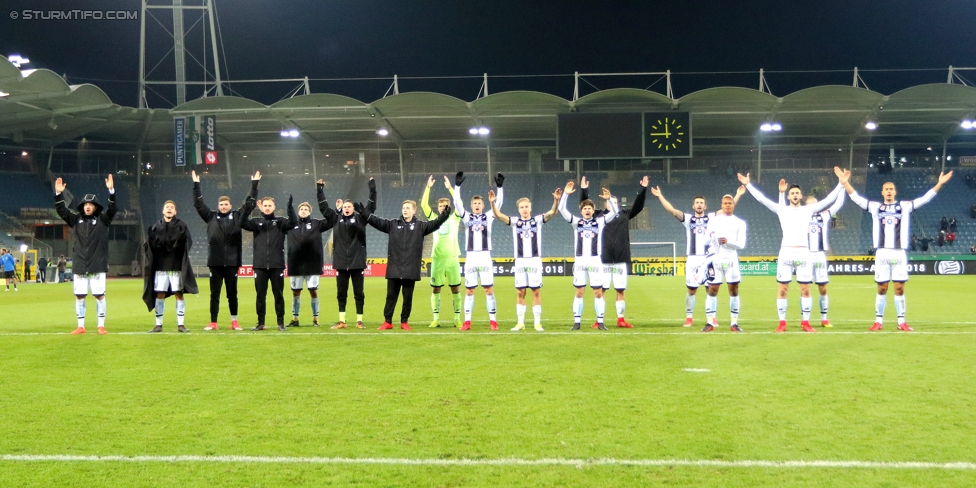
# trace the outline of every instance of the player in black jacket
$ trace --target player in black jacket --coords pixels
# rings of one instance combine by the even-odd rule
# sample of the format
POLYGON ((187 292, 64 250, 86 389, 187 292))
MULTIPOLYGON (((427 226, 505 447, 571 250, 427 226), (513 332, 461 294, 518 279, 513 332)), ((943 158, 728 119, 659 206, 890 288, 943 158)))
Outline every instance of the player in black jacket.
MULTIPOLYGON (((629 227, 629 220, 634 218, 642 211, 644 206, 649 178, 645 175, 639 183, 641 187, 630 208, 621 208, 618 216, 606 224, 603 235, 601 259, 607 268, 606 281, 603 286, 605 291, 613 284, 617 294, 616 302, 617 326, 623 328, 633 328, 624 318, 626 306, 625 301, 625 292, 627 285, 627 279, 631 265, 631 257, 629 227)), ((581 199, 585 200, 588 196, 588 182, 584 176, 581 181, 581 199)), ((610 193, 604 189, 604 194, 610 193)))
MULTIPOLYGON (((278 330, 285 331, 284 320, 285 311, 283 294, 285 262, 284 247, 286 233, 296 225, 292 218, 275 217, 275 203, 273 197, 265 197, 260 201, 261 217, 246 220, 242 224, 243 229, 253 232, 253 267, 255 272, 256 310, 259 324, 251 330, 258 331, 265 330, 266 300, 268 283, 270 280, 274 299, 278 330)), ((288 207, 292 207, 292 198, 289 196, 288 207)))
POLYGON ((204 202, 200 184, 200 177, 192 170, 194 205, 199 215, 207 225, 207 230, 209 245, 207 264, 210 271, 210 324, 203 330, 218 330, 217 320, 219 309, 220 294, 222 285, 226 285, 226 294, 230 310, 232 330, 241 330, 238 320, 238 300, 237 291, 238 271, 242 263, 242 237, 241 226, 256 206, 256 198, 261 175, 259 171, 251 178, 252 184, 250 192, 243 205, 236 211, 232 211, 231 199, 227 196, 221 196, 218 200, 218 211, 212 211, 204 202))
MULTIPOLYGON (((336 272, 337 294, 339 320, 331 329, 346 329, 346 308, 349 283, 352 280, 356 310, 356 328, 364 329, 363 317, 364 309, 364 271, 366 267, 366 238, 365 234, 366 220, 355 209, 354 203, 350 200, 337 200, 336 205, 338 212, 330 208, 323 195, 319 195, 319 208, 324 217, 330 218, 330 214, 335 215, 336 223, 332 233, 333 245, 333 268, 336 272)), ((376 182, 371 177, 368 182, 369 199, 364 207, 368 214, 376 211, 376 182)))
MULTIPOLYGON (((307 201, 298 205, 298 213, 296 217, 294 208, 289 204, 288 211, 289 219, 296 221, 296 226, 287 232, 288 249, 287 258, 291 289, 293 293, 292 308, 293 317, 288 327, 299 327, 300 299, 303 283, 308 288, 311 298, 311 306, 313 317, 313 326, 319 326, 318 320, 320 305, 317 291, 324 264, 322 234, 335 226, 334 212, 332 218, 316 219, 311 217, 312 207, 307 201)), ((318 201, 324 202, 324 181, 320 179, 316 184, 318 201)))
POLYGON ((108 268, 108 229, 117 210, 113 177, 110 173, 104 183, 109 191, 109 209, 103 213, 103 208, 94 194, 86 194, 78 206, 78 214, 66 208, 63 193, 67 185, 59 177, 55 183, 55 205, 58 214, 72 230, 71 237, 73 244, 73 290, 76 297, 76 314, 79 326, 71 334, 85 334, 86 299, 89 289, 96 300, 96 307, 98 318, 98 334, 107 334, 104 325, 107 305, 105 301, 106 275, 108 268))
POLYGON ((424 240, 425 236, 437 230, 448 218, 453 210, 449 204, 445 207, 434 221, 418 221, 415 217, 417 203, 411 200, 405 200, 402 205, 402 217, 390 220, 377 217, 366 210, 361 203, 356 203, 356 209, 371 226, 389 235, 388 246, 388 259, 386 277, 388 285, 384 313, 385 323, 377 329, 382 330, 393 329, 392 318, 401 288, 404 302, 401 311, 400 327, 404 330, 411 330, 408 321, 412 305, 413 291, 416 283, 420 278, 424 240))
POLYGON ((156 321, 155 326, 150 332, 155 333, 162 332, 165 298, 175 294, 178 332, 188 332, 184 325, 185 309, 184 293, 197 294, 198 290, 188 256, 192 245, 192 239, 186 223, 176 217, 177 212, 175 202, 169 200, 164 203, 161 220, 148 229, 148 236, 145 248, 148 271, 145 275, 143 299, 149 310, 155 310, 156 321))

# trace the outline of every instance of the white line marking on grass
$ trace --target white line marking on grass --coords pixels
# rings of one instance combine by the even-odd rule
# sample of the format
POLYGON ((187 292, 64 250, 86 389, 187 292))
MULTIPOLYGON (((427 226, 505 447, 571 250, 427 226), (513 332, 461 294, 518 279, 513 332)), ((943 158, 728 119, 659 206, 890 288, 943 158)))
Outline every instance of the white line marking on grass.
MULTIPOLYGON (((702 333, 694 330, 652 331, 631 330, 608 333, 581 331, 559 331, 548 329, 544 332, 526 331, 519 332, 499 331, 461 331, 413 332, 399 331, 379 332, 373 331, 351 332, 300 332, 290 331, 285 333, 271 332, 262 333, 244 332, 208 332, 198 331, 194 334, 189 334, 174 332, 151 333, 138 331, 109 332, 110 335, 143 336, 152 336, 227 337, 286 337, 291 336, 314 337, 385 337, 470 336, 530 336, 561 335, 593 337, 658 336, 681 336, 694 337, 774 335, 781 336, 800 335, 823 336, 853 335, 892 336, 934 335, 976 335, 976 330, 958 331, 916 331, 908 333, 893 330, 880 332, 862 331, 820 330, 815 334, 798 331, 788 331, 784 333, 777 333, 772 330, 746 329, 745 333, 702 333)), ((72 335, 68 332, 0 332, 0 336, 55 336, 72 335)))
POLYGON ((696 368, 684 368, 683 371, 693 373, 707 373, 712 371, 710 369, 696 368))
POLYGON ((779 468, 786 469, 809 468, 864 469, 907 469, 976 470, 976 463, 968 462, 896 462, 833 460, 794 460, 784 461, 750 460, 727 461, 719 460, 659 459, 622 459, 606 458, 584 459, 550 458, 533 459, 515 458, 481 459, 397 458, 288 457, 250 456, 199 456, 189 455, 167 456, 94 456, 72 455, 9 455, 0 455, 0 461, 17 462, 112 462, 135 463, 245 463, 268 464, 352 464, 442 466, 642 466, 650 467, 671 466, 741 468, 779 468))

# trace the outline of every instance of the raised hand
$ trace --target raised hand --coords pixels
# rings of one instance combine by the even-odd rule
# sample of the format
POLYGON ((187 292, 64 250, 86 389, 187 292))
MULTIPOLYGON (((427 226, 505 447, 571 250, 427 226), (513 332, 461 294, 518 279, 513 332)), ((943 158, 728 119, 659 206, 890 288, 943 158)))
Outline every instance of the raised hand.
POLYGON ((844 171, 840 167, 836 166, 833 168, 836 176, 839 178, 843 175, 844 171))
POLYGON ((448 176, 445 175, 443 178, 445 188, 446 188, 449 190, 453 190, 453 186, 452 186, 448 177, 448 176))
POLYGON ((648 176, 644 176, 640 182, 640 185, 645 188, 647 188, 649 184, 649 178, 648 176))
POLYGON ((114 190, 114 179, 112 174, 109 174, 107 178, 105 180, 106 187, 110 190, 114 190))
POLYGON ((55 189, 58 194, 63 193, 66 188, 66 184, 62 182, 64 181, 60 177, 56 179, 55 185, 55 189))
POLYGON ((601 191, 600 198, 605 199, 603 200, 608 200, 611 198, 611 194, 609 190, 606 188, 602 188, 601 191))
POLYGON ((365 206, 360 202, 354 202, 353 205, 354 209, 356 212, 361 214, 365 212, 365 206))
POLYGON ((496 201, 496 195, 494 191, 495 190, 489 190, 488 195, 488 199, 490 203, 494 204, 496 201))
POLYGON ((841 175, 838 176, 839 183, 845 185, 849 183, 850 175, 851 177, 851 172, 848 170, 844 170, 841 175))
POLYGON ((343 200, 341 199, 337 199, 336 202, 336 208, 340 210, 343 204, 343 200))
POLYGON ((191 177, 193 182, 195 183, 199 183, 201 180, 200 181, 200 176, 196 174, 195 170, 194 170, 192 171, 191 172, 191 177))
POLYGON ((571 181, 569 181, 565 186, 564 190, 563 188, 563 192, 567 195, 574 193, 575 189, 575 183, 571 181))
POLYGON ((427 188, 431 188, 434 184, 435 181, 433 176, 431 174, 428 179, 426 184, 427 188))
POLYGON ((779 192, 784 192, 788 189, 788 185, 785 179, 781 179, 779 182, 779 192))
POLYGON ((581 179, 580 184, 580 188, 583 189, 588 189, 589 187, 589 182, 585 176, 584 175, 581 179))
POLYGON ((262 177, 260 171, 256 171, 254 175, 251 178, 252 181, 260 181, 262 177))
POLYGON ((944 184, 950 180, 953 174, 953 171, 951 171, 947 173, 940 173, 939 180, 939 184, 944 184))
POLYGON ((658 197, 658 198, 662 197, 662 193, 660 190, 659 186, 655 187, 651 187, 650 190, 653 196, 658 197))
POLYGON ((455 185, 457 186, 461 186, 465 180, 464 173, 463 171, 460 171, 456 173, 455 180, 455 185))
POLYGON ((495 182, 497 187, 503 187, 503 184, 505 180, 505 176, 501 173, 497 173, 495 177, 495 182))
POLYGON ((441 215, 450 215, 453 209, 452 208, 450 204, 447 204, 443 210, 442 209, 441 215))
POLYGON ((744 194, 745 194, 747 190, 745 186, 746 185, 739 185, 741 186, 737 188, 736 193, 736 197, 740 197, 744 194))
POLYGON ((737 173, 737 177, 739 181, 742 185, 746 185, 750 184, 750 173, 747 173, 744 177, 741 173, 737 173))
POLYGON ((553 193, 554 199, 558 201, 561 197, 563 192, 563 189, 561 188, 557 188, 553 193))
POLYGON ((374 179, 374 178, 371 177, 368 181, 368 189, 371 191, 375 191, 376 189, 376 183, 374 179))
POLYGON ((293 205, 293 199, 292 195, 289 195, 289 198, 287 204, 288 207, 292 207, 293 205))
POLYGON ((316 181, 317 186, 318 185, 323 185, 323 187, 325 183, 323 179, 320 179, 316 181))

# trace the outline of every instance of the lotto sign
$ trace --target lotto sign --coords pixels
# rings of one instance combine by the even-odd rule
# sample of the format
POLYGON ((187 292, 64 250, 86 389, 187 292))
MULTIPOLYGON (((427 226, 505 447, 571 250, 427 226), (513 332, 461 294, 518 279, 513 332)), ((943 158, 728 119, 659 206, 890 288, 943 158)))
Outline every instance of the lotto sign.
POLYGON ((204 162, 208 165, 213 165, 217 164, 217 156, 215 140, 215 116, 204 116, 204 149, 204 162))

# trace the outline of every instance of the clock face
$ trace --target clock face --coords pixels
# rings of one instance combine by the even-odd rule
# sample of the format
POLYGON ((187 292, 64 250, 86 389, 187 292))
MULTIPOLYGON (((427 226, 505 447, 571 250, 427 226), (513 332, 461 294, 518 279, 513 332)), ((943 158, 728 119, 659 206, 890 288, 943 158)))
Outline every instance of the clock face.
POLYGON ((678 158, 691 156, 691 131, 690 118, 688 112, 664 112, 660 113, 643 113, 644 143, 644 157, 653 158, 653 157, 678 158))

